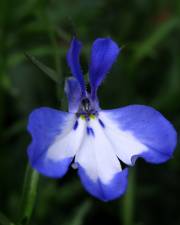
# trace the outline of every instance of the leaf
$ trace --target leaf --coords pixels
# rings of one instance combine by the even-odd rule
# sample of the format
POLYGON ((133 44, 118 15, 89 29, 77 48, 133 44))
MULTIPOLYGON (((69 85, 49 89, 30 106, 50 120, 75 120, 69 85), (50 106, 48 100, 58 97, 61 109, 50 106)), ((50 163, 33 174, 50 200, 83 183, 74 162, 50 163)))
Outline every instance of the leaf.
POLYGON ((8 127, 6 129, 3 133, 2 136, 3 139, 7 140, 22 132, 24 132, 24 131, 26 127, 27 121, 26 119, 22 119, 20 120, 15 122, 15 123, 8 127))
POLYGON ((180 71, 180 62, 179 51, 177 50, 172 54, 171 58, 173 58, 169 71, 167 72, 168 76, 165 77, 164 82, 160 87, 159 92, 156 97, 152 102, 151 104, 156 108, 172 113, 173 110, 177 110, 179 109, 179 105, 177 103, 177 99, 179 99, 180 97, 180 91, 179 87, 180 83, 180 75, 179 77, 180 71))
MULTIPOLYGON (((24 53, 18 51, 18 52, 13 53, 10 55, 9 56, 7 60, 8 67, 13 67, 19 64, 25 62, 23 61, 25 60, 24 53)), ((48 46, 39 46, 41 47, 31 49, 30 51, 31 53, 32 54, 37 57, 38 55, 38 57, 53 56, 54 52, 54 50, 48 46)), ((67 51, 63 48, 60 49, 62 50, 57 50, 57 54, 62 55, 62 57, 65 53, 67 51)))
POLYGON ((134 63, 138 63, 139 62, 144 58, 149 55, 152 54, 153 49, 165 38, 173 31, 173 29, 179 26, 179 19, 175 18, 173 18, 163 23, 162 25, 157 27, 153 33, 146 39, 142 42, 136 46, 136 50, 134 55, 133 58, 134 63))
POLYGON ((0 213, 0 225, 16 225, 10 221, 1 211, 0 213))
POLYGON ((56 72, 42 63, 33 56, 29 55, 31 54, 25 53, 25 55, 38 69, 45 74, 52 80, 57 83, 59 83, 58 79, 56 78, 58 77, 56 72))

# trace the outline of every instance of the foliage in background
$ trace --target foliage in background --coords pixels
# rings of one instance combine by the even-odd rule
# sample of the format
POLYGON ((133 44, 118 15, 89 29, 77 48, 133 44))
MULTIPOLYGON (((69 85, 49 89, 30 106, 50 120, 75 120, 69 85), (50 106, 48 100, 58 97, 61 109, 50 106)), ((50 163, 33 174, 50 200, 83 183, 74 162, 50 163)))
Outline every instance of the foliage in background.
MULTIPOLYGON (((30 138, 26 131, 26 126, 28 115, 34 108, 42 106, 49 106, 57 108, 66 108, 67 103, 63 91, 64 79, 71 74, 66 63, 66 54, 72 35, 76 34, 84 43, 82 59, 84 73, 87 73, 88 58, 91 44, 96 37, 110 36, 124 48, 121 54, 99 92, 101 99, 102 108, 113 108, 131 104, 148 104, 161 111, 167 118, 173 122, 178 131, 180 130, 180 41, 180 0, 157 0, 147 1, 137 0, 133 1, 103 0, 96 1, 80 0, 70 1, 60 0, 0 0, 0 7, 0 212, 0 225, 18 223, 21 210, 22 187, 27 161, 26 151, 30 138), (34 66, 26 57, 24 53, 30 54, 54 70, 54 77, 58 82, 54 82, 34 66), (7 219, 6 214, 13 223, 7 219)), ((130 174, 129 188, 125 197, 109 203, 102 203, 88 195, 83 189, 77 176, 76 171, 72 170, 61 180, 53 180, 40 176, 37 198, 31 224, 48 224, 55 225, 60 224, 65 225, 98 224, 149 225, 153 224, 174 225, 180 224, 180 219, 178 209, 180 205, 180 183, 179 179, 180 173, 180 155, 178 147, 172 160, 162 165, 147 165, 144 161, 139 160, 136 171, 130 174)))

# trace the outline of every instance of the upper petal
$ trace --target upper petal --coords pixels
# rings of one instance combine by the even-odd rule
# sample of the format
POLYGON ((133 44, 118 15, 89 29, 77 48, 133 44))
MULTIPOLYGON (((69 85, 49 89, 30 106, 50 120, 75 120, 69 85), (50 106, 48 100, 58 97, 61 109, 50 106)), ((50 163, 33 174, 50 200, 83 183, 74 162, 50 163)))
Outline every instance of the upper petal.
POLYGON ((74 156, 80 145, 82 140, 83 130, 83 123, 79 124, 78 125, 77 129, 73 129, 76 121, 74 114, 63 112, 56 110, 44 107, 34 110, 29 117, 28 130, 31 134, 32 138, 32 142, 28 148, 28 155, 30 163, 34 169, 43 174, 50 177, 61 177, 66 173, 69 166, 74 156))
POLYGON ((67 62, 70 68, 73 75, 78 81, 80 85, 83 97, 84 95, 85 97, 85 86, 82 72, 79 60, 79 57, 82 46, 81 42, 74 37, 71 42, 71 45, 67 54, 67 62))
POLYGON ((78 110, 81 99, 81 88, 78 81, 73 77, 68 77, 70 78, 66 79, 65 88, 65 92, 67 96, 68 100, 68 106, 69 112, 74 113, 76 113, 78 110))
POLYGON ((109 38, 98 38, 100 39, 96 39, 92 46, 91 55, 91 59, 89 71, 89 77, 91 86, 91 90, 92 98, 95 98, 96 96, 96 91, 98 87, 101 83, 105 77, 105 76, 110 69, 112 65, 116 59, 119 53, 120 49, 116 43, 109 38))
POLYGON ((120 163, 114 152, 113 147, 106 137, 104 133, 104 129, 97 119, 91 119, 88 124, 87 131, 80 149, 76 155, 75 160, 78 164, 78 172, 82 182, 88 192, 89 192, 94 196, 104 201, 107 201, 116 198, 120 196, 125 192, 127 184, 127 169, 122 171, 120 163))
POLYGON ((138 157, 142 157, 147 161, 153 163, 161 163, 169 159, 172 155, 176 145, 177 140, 177 136, 176 132, 171 123, 156 110, 151 107, 140 105, 131 105, 122 108, 111 110, 104 110, 99 114, 102 120, 106 127, 106 133, 109 139, 114 146, 115 147, 117 156, 125 163, 129 165, 133 165, 138 157))

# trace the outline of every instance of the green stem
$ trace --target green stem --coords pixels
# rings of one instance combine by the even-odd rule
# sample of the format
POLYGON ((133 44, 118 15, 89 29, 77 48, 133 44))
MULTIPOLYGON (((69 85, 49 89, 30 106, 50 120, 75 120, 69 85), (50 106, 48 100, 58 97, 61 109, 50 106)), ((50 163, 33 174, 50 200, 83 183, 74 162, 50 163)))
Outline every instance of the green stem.
POLYGON ((133 225, 134 223, 134 203, 135 197, 136 181, 136 172, 134 167, 133 170, 130 170, 129 180, 127 193, 125 194, 123 204, 123 225, 133 225))
POLYGON ((39 179, 39 175, 38 174, 35 170, 31 169, 29 165, 28 164, 27 168, 24 182, 22 199, 21 210, 20 220, 19 224, 23 225, 27 225, 29 223, 32 213, 35 203, 37 192, 38 183, 39 179))
POLYGON ((10 221, 4 214, 0 212, 0 225, 16 225, 10 221))

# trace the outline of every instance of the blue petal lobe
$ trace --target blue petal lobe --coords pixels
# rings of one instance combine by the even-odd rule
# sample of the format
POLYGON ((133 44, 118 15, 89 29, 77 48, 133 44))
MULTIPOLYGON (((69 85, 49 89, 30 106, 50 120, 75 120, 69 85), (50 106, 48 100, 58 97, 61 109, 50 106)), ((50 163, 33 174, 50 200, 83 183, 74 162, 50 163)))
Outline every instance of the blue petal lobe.
POLYGON ((80 63, 79 61, 79 57, 82 46, 81 42, 79 41, 74 37, 71 43, 71 45, 67 54, 67 62, 70 68, 73 75, 78 81, 80 85, 83 97, 84 95, 85 97, 85 86, 83 76, 81 69, 80 63))
POLYGON ((80 165, 78 168, 78 173, 83 184, 85 188, 90 194, 99 199, 106 202, 107 201, 112 200, 119 197, 123 195, 126 190, 128 181, 127 180, 128 174, 128 170, 127 168, 123 170, 114 176, 112 180, 108 183, 110 184, 103 184, 99 179, 96 181, 92 181, 90 177, 86 174, 86 172, 80 165))
POLYGON ((78 81, 73 77, 68 77, 70 78, 66 79, 65 88, 65 92, 67 96, 68 100, 68 104, 69 112, 74 113, 76 113, 78 110, 81 99, 81 88, 78 81))
POLYGON ((67 171, 70 163, 73 157, 68 157, 61 160, 53 160, 47 157, 47 153, 48 149, 54 141, 56 136, 63 132, 63 127, 68 119, 73 115, 49 108, 43 107, 33 111, 30 115, 28 125, 28 130, 32 137, 32 142, 28 148, 28 153, 29 161, 32 167, 44 175, 51 177, 62 177, 67 171))
POLYGON ((120 49, 116 43, 109 38, 99 38, 98 40, 97 38, 93 44, 91 52, 91 59, 89 71, 89 77, 91 86, 91 90, 92 98, 94 99, 96 96, 96 91, 98 87, 104 79, 106 74, 107 74, 110 69, 112 65, 116 59, 120 51, 120 49))
MULTIPOLYGON (((136 149, 136 152, 133 148, 129 149, 124 153, 119 151, 117 154, 119 158, 124 157, 126 163, 130 157, 133 165, 138 157, 144 158, 147 162, 154 163, 161 163, 166 161, 171 158, 176 146, 177 140, 177 134, 174 128, 170 122, 159 112, 151 107, 142 105, 132 105, 121 108, 112 110, 102 110, 103 114, 109 118, 108 123, 112 122, 111 126, 112 128, 112 124, 116 124, 119 130, 125 132, 129 135, 129 131, 133 136, 135 138, 147 148, 141 149, 136 149)), ((128 139, 122 143, 127 146, 128 146, 130 140, 128 139)), ((119 144, 119 150, 121 147, 119 144)))
POLYGON ((104 131, 105 129, 99 122, 98 118, 93 118, 88 121, 88 132, 85 133, 82 144, 81 144, 80 148, 75 157, 75 161, 78 165, 78 170, 81 180, 87 191, 88 191, 94 196, 104 201, 111 200, 120 196, 124 193, 126 188, 127 182, 127 170, 122 170, 120 163, 117 157, 112 144, 109 141, 104 131))

